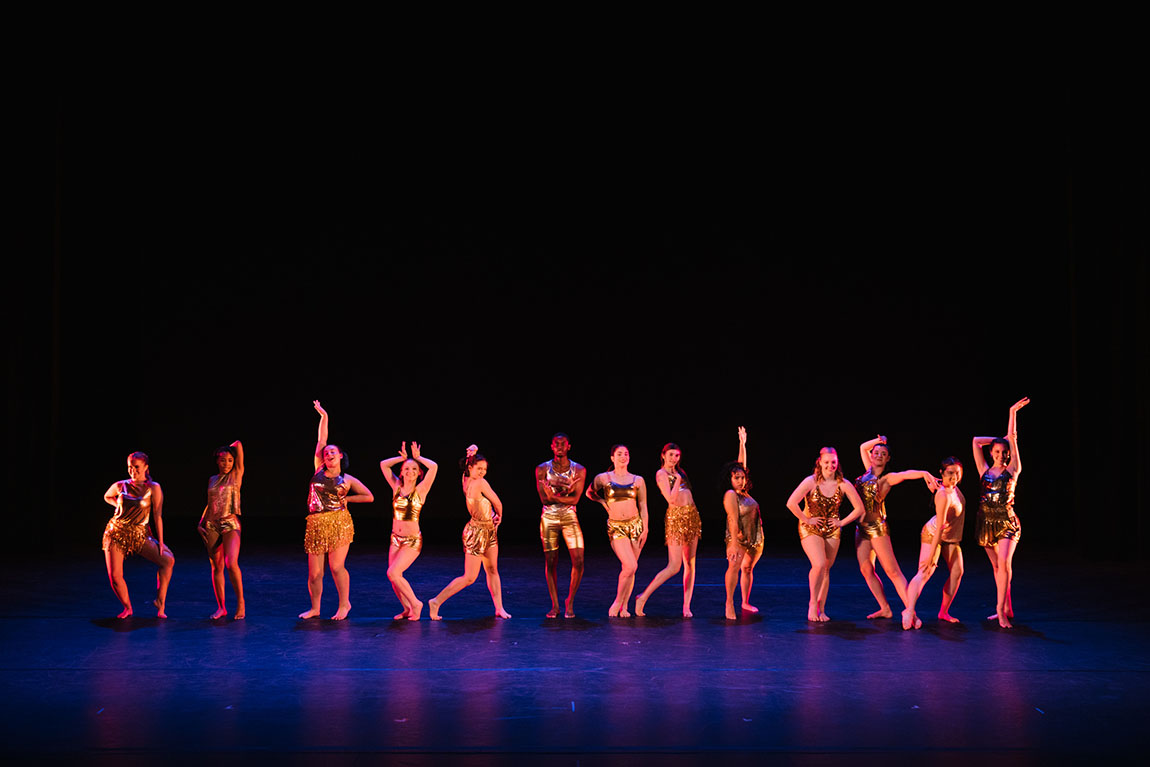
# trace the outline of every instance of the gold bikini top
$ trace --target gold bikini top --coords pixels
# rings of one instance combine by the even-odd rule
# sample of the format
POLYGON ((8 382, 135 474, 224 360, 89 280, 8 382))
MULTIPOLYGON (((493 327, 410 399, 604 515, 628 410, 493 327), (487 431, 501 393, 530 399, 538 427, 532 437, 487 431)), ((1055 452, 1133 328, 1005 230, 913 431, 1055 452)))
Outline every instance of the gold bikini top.
POLYGON ((413 521, 418 522, 420 513, 423 507, 423 501, 420 497, 417 490, 413 490, 410 496, 404 496, 397 493, 393 497, 393 516, 396 521, 413 521))

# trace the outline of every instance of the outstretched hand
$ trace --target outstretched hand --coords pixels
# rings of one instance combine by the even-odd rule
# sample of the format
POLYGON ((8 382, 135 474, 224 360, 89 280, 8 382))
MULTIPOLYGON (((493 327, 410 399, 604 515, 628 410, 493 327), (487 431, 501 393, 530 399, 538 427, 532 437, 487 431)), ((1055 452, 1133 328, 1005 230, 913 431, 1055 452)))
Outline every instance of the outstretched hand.
POLYGON ((319 400, 313 400, 313 405, 315 410, 322 416, 327 416, 326 410, 322 407, 319 400))
POLYGON ((738 429, 738 437, 741 444, 745 444, 747 440, 747 431, 745 427, 741 426, 738 429))
POLYGON ((1016 412, 1028 404, 1030 401, 1029 397, 1024 397, 1010 407, 1010 412, 1016 412))
POLYGON ((929 474, 925 477, 925 481, 929 489, 932 493, 937 491, 940 487, 940 483, 938 479, 929 474))

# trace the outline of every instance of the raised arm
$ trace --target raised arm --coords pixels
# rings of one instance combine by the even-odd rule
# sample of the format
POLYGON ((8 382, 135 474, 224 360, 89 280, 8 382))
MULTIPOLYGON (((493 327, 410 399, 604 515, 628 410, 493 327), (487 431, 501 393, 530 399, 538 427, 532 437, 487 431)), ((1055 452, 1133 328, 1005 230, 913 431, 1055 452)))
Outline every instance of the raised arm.
POLYGON ((747 463, 747 452, 746 448, 747 434, 745 427, 738 427, 739 449, 737 461, 743 466, 744 470, 748 470, 747 463))
POLYGON ((865 508, 859 495, 851 483, 845 480, 840 480, 839 485, 848 500, 852 503, 853 509, 851 514, 841 520, 838 524, 839 528, 845 526, 856 519, 862 517, 865 512, 865 508))
POLYGON ((401 483, 390 468, 407 460, 406 442, 402 443, 398 456, 380 461, 380 468, 383 475, 391 488, 393 492, 397 490, 401 483))
POLYGON ((230 444, 235 449, 235 462, 233 468, 235 475, 235 483, 237 487, 241 485, 244 472, 244 453, 241 441, 237 440, 230 444))
POLYGON ((426 470, 423 480, 418 484, 417 489, 421 497, 426 498, 434 482, 438 468, 437 464, 429 459, 421 456, 420 445, 413 441, 411 450, 413 459, 424 466, 426 470))
POLYGON ((370 503, 374 501, 374 497, 371 491, 360 481, 350 475, 345 474, 344 476, 349 485, 351 490, 345 498, 346 503, 370 503))
POLYGON ((882 478, 887 486, 893 486, 907 480, 918 479, 924 480, 931 492, 935 492, 940 485, 937 479, 930 472, 919 470, 908 470, 889 474, 884 474, 882 478))
POLYGON ((800 508, 799 503, 812 489, 815 481, 813 476, 808 476, 799 484, 791 494, 786 503, 787 507, 796 518, 801 522, 808 525, 814 525, 814 520, 800 508))
POLYGON ((323 450, 327 446, 328 440, 329 419, 326 411, 321 405, 319 400, 314 400, 313 405, 315 409, 320 415, 320 419, 318 428, 317 443, 314 459, 314 468, 318 470, 323 463, 323 450))
POLYGON ((1010 444, 1011 448, 1011 461, 1008 468, 1016 479, 1021 470, 1021 461, 1018 447, 1017 420, 1017 411, 1029 403, 1029 398, 1026 396, 1011 406, 1008 422, 1008 429, 1006 437, 1010 444))
POLYGON ((974 458, 980 479, 988 468, 983 449, 985 446, 991 444, 995 438, 982 436, 982 437, 977 436, 972 439, 972 446, 974 458))
POLYGON ((872 468, 870 458, 870 451, 878 444, 887 442, 886 436, 879 435, 875 438, 867 441, 859 445, 860 457, 864 468, 864 472, 868 471, 872 468))

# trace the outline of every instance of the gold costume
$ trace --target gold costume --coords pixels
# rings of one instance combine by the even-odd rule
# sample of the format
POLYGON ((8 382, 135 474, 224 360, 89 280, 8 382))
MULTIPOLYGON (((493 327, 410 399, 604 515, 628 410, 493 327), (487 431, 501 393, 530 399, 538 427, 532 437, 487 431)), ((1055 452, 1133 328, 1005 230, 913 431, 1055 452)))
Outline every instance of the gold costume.
POLYGON ((491 502, 484 496, 480 495, 474 498, 469 496, 465 499, 471 517, 464 529, 462 535, 463 546, 465 553, 480 556, 484 555, 490 547, 498 545, 494 516, 491 502))
POLYGON ((828 498, 820 492, 818 480, 815 485, 805 499, 805 512, 809 516, 818 518, 815 525, 807 525, 799 521, 798 530, 801 540, 813 535, 828 539, 837 539, 841 537, 841 531, 839 527, 834 526, 829 522, 840 519, 838 511, 843 495, 841 488, 836 485, 836 490, 834 496, 828 498))
POLYGON ((623 520, 607 519, 607 529, 609 540, 624 538, 628 539, 635 543, 639 542, 643 532, 642 516, 638 516, 623 520))
MULTIPOLYGON (((763 547, 764 539, 760 508, 756 501, 748 495, 741 495, 736 492, 738 507, 738 530, 742 536, 742 540, 736 539, 736 543, 742 548, 749 552, 763 547)), ((724 538, 724 543, 729 543, 731 539, 731 533, 728 525, 724 538)))
MULTIPOLYGON (((960 544, 963 536, 965 516, 964 507, 958 490, 953 493, 953 499, 945 511, 942 534, 940 539, 941 543, 960 544)), ((937 513, 929 519, 922 529, 920 539, 922 543, 931 544, 938 525, 937 513)))
POLYGON ((400 548, 405 547, 414 548, 417 552, 422 550, 422 536, 420 532, 414 535, 405 536, 394 533, 390 535, 390 543, 391 547, 400 548))
POLYGON ((985 472, 980 480, 981 492, 979 513, 977 523, 979 546, 994 546, 998 540, 1007 539, 1018 541, 1021 536, 1021 521, 1014 511, 1013 505, 1016 480, 1008 470, 1004 471, 993 479, 988 479, 985 472))
POLYGON ((354 541, 354 524, 346 506, 346 497, 350 487, 343 473, 330 478, 321 467, 312 478, 309 495, 309 512, 306 525, 304 547, 308 554, 326 554, 354 541))
POLYGON ((201 525, 213 534, 205 538, 205 545, 212 551, 221 544, 223 532, 241 532, 240 512, 240 488, 235 485, 235 471, 222 475, 215 475, 209 479, 208 494, 208 503, 203 513, 201 525), (215 541, 213 545, 208 546, 208 539, 215 541))
POLYGON ((701 519, 697 508, 693 505, 687 506, 669 506, 665 516, 665 541, 667 545, 685 545, 701 537, 701 519))
POLYGON ((393 516, 395 521, 411 521, 418 522, 420 514, 424 504, 419 495, 417 490, 413 490, 410 496, 399 495, 398 492, 393 496, 393 516))
POLYGON ((152 501, 152 484, 150 480, 141 485, 134 484, 131 480, 123 480, 118 483, 119 487, 116 510, 106 526, 102 538, 102 547, 106 552, 113 543, 127 556, 139 553, 150 541, 155 542, 148 530, 152 501))
MULTIPOLYGON (((569 549, 584 549, 584 543, 581 527, 577 518, 575 505, 556 503, 543 506, 540 524, 540 537, 544 552, 558 551, 561 538, 569 549)), ((553 460, 541 465, 546 467, 544 482, 556 496, 564 497, 570 495, 578 478, 579 465, 571 461, 566 471, 559 472, 554 469, 553 460)))
POLYGON ((869 468, 866 473, 856 479, 854 485, 862 500, 865 512, 856 529, 856 541, 866 538, 872 539, 889 535, 885 505, 885 500, 877 502, 877 495, 879 480, 869 468))

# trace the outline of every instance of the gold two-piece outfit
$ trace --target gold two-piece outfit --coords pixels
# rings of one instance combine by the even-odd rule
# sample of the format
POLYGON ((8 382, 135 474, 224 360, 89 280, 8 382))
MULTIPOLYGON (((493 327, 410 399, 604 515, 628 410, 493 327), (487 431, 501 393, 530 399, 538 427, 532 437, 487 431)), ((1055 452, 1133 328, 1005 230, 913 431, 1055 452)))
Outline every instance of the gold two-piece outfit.
MULTIPOLYGON (((577 518, 575 505, 556 503, 543 506, 540 524, 540 537, 544 552, 558 551, 559 541, 563 540, 569 549, 584 549, 584 542, 581 527, 577 518)), ((556 496, 569 496, 577 479, 578 465, 572 461, 564 472, 557 472, 553 466, 553 461, 547 461, 544 481, 556 496)))
POLYGON ((209 480, 208 493, 208 502, 201 521, 202 526, 213 533, 209 538, 214 540, 214 545, 208 547, 210 551, 222 543, 222 533, 230 531, 241 532, 240 512, 240 489, 235 482, 236 475, 233 470, 223 475, 215 475, 209 480))
MULTIPOLYGON (((418 523, 420 514, 424 504, 417 490, 413 490, 410 496, 404 496, 397 493, 393 496, 393 520, 398 521, 410 521, 418 523)), ((397 548, 408 547, 420 551, 422 547, 422 535, 420 531, 412 535, 402 535, 392 532, 390 541, 390 545, 397 548)))
MULTIPOLYGON (((607 521, 607 531, 609 540, 624 538, 628 539, 635 543, 639 543, 643 533, 642 516, 637 516, 622 520, 616 520, 609 517, 607 521)), ((621 485, 609 480, 607 485, 601 488, 602 497, 607 501, 608 505, 625 500, 630 500, 637 503, 638 495, 634 477, 629 485, 621 485)))
POLYGON ((322 467, 312 478, 309 494, 308 513, 305 534, 304 549, 309 554, 325 554, 351 543, 354 537, 354 523, 345 503, 350 486, 343 473, 330 478, 322 467))
POLYGON ((105 527, 102 540, 102 547, 106 552, 113 543, 127 556, 138 553, 150 542, 155 543, 148 530, 152 503, 152 484, 149 480, 142 484, 136 484, 130 480, 123 480, 118 483, 119 493, 115 512, 105 527))
MULTIPOLYGON (((738 508, 737 530, 741 533, 741 540, 736 537, 735 542, 749 553, 764 546, 764 536, 760 508, 756 501, 748 495, 736 493, 738 508)), ((731 533, 728 525, 724 538, 724 543, 729 543, 731 539, 731 533)))
POLYGON ((477 556, 482 556, 492 547, 498 545, 496 527, 491 503, 485 496, 481 495, 475 498, 467 497, 466 502, 471 518, 465 526, 462 535, 462 542, 465 553, 477 556))
POLYGON ((996 478, 988 479, 985 472, 980 480, 981 490, 980 505, 977 525, 979 546, 994 546, 997 541, 1002 539, 1021 540, 1021 523, 1013 508, 1016 481, 1010 471, 1004 470, 996 478))
MULTIPOLYGON (((940 539, 940 543, 957 545, 961 543, 963 535, 965 518, 964 507, 959 494, 956 489, 954 502, 945 510, 942 533, 940 539)), ((920 542, 929 545, 933 543, 934 536, 938 528, 938 518, 936 513, 923 526, 920 536, 920 542)), ((942 547, 934 552, 934 561, 937 563, 942 547)))
POLYGON ((873 470, 869 469, 866 473, 856 479, 854 485, 860 496, 866 513, 858 523, 856 529, 856 543, 864 539, 871 539, 888 536, 887 515, 885 504, 885 499, 880 502, 877 498, 879 479, 873 474, 873 470))
POLYGON ((813 535, 828 539, 837 539, 841 537, 841 529, 830 522, 839 520, 839 508, 843 495, 841 488, 837 486, 834 496, 829 498, 822 494, 817 480, 815 485, 805 498, 807 515, 816 518, 816 525, 807 525, 799 520, 798 527, 799 536, 801 540, 813 535))

